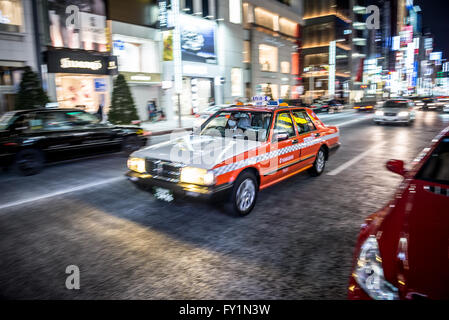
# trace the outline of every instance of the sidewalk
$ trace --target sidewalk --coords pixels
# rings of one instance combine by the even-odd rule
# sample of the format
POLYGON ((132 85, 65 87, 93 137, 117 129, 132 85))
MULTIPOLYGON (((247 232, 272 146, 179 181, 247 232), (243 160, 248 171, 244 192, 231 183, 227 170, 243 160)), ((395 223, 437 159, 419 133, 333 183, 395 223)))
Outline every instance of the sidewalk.
POLYGON ((173 131, 188 130, 192 130, 196 118, 193 116, 183 116, 181 119, 182 125, 180 129, 177 116, 171 120, 160 121, 156 122, 143 122, 139 125, 145 130, 151 132, 151 136, 163 135, 172 133, 173 131))

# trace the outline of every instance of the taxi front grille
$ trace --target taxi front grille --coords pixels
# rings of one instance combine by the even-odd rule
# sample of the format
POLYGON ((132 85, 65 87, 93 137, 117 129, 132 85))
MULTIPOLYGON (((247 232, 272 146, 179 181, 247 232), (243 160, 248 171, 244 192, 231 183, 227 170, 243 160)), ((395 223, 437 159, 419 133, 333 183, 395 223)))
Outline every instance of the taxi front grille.
POLYGON ((395 113, 385 113, 385 116, 392 116, 393 117, 398 115, 395 113))
POLYGON ((181 173, 181 169, 185 166, 182 164, 172 162, 153 159, 146 159, 146 172, 154 177, 153 178, 175 183, 179 183, 181 173))

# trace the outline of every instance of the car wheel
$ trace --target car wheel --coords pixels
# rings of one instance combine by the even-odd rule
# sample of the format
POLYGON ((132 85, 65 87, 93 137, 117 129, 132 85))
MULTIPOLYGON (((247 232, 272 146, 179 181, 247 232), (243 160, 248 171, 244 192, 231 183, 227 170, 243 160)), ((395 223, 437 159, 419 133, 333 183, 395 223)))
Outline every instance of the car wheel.
POLYGON ((138 150, 142 147, 142 143, 138 136, 129 136, 127 137, 125 137, 122 143, 122 147, 121 149, 124 155, 128 156, 129 155, 134 152, 138 150))
POLYGON ((29 176, 37 174, 42 171, 45 161, 43 154, 40 150, 34 149, 26 149, 20 151, 17 155, 15 164, 18 171, 25 176, 29 176))
POLYGON ((312 168, 309 171, 310 174, 315 177, 320 176, 324 171, 326 163, 326 154, 324 148, 320 148, 316 156, 316 158, 312 168))
POLYGON ((248 215, 253 209, 255 205, 257 199, 258 191, 258 187, 257 180, 253 173, 246 171, 241 174, 236 181, 233 187, 230 204, 231 206, 231 211, 240 217, 248 215))

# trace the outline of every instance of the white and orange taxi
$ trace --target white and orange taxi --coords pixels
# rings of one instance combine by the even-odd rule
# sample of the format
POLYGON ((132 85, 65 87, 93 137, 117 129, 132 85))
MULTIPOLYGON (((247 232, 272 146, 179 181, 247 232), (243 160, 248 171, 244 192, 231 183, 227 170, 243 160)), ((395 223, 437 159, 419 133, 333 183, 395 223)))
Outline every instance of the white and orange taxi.
POLYGON ((128 178, 141 189, 152 192, 157 199, 171 201, 178 197, 194 198, 204 200, 224 200, 233 212, 241 216, 249 214, 255 206, 258 191, 266 188, 303 171, 307 171, 314 176, 319 176, 323 171, 331 153, 339 147, 339 131, 337 127, 325 126, 318 118, 314 112, 307 108, 291 107, 285 104, 274 106, 237 105, 222 109, 213 115, 193 134, 172 139, 166 142, 142 149, 132 154, 128 161, 128 178))

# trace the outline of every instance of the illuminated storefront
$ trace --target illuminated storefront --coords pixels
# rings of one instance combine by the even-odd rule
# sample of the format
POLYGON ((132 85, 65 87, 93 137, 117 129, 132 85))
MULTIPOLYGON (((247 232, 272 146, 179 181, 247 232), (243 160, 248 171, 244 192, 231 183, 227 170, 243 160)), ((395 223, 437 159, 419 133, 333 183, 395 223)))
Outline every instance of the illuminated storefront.
POLYGON ((298 17, 294 17, 294 14, 285 12, 280 13, 245 2, 243 5, 244 19, 243 25, 247 29, 252 29, 250 41, 245 42, 244 49, 244 56, 245 62, 251 64, 251 87, 252 95, 262 95, 269 96, 274 99, 289 99, 297 96, 297 88, 299 72, 299 61, 298 46, 299 30, 298 17))
POLYGON ((161 94, 161 76, 162 70, 160 52, 160 45, 159 36, 154 29, 114 21, 112 24, 113 55, 117 56, 119 73, 123 74, 130 88, 140 119, 144 121, 149 120, 149 116, 148 105, 154 103, 160 111, 167 112, 161 108, 160 98, 161 94), (117 34, 115 32, 123 32, 127 31, 127 35, 117 34), (137 36, 129 36, 133 34, 137 36))
POLYGON ((104 116, 109 112, 113 82, 112 76, 118 73, 117 58, 111 55, 111 41, 106 24, 106 5, 104 0, 48 0, 46 8, 48 12, 48 50, 44 52, 44 59, 43 74, 44 84, 48 89, 48 94, 51 100, 57 102, 60 108, 79 108, 94 113, 102 106, 104 116))
POLYGON ((49 74, 53 74, 55 80, 56 96, 56 100, 61 108, 80 108, 90 112, 96 112, 101 104, 104 108, 104 112, 107 113, 110 103, 111 81, 112 83, 111 75, 117 74, 117 62, 115 57, 111 56, 103 55, 99 53, 92 53, 67 49, 53 49, 46 52, 46 60, 49 74))
MULTIPOLYGON (((182 68, 182 91, 180 96, 181 104, 181 116, 190 115, 203 112, 209 106, 220 102, 215 98, 221 87, 221 83, 222 73, 219 66, 216 44, 217 26, 217 22, 184 14, 180 15, 181 23, 181 46, 182 68)), ((170 85, 164 91, 163 102, 169 113, 169 117, 177 114, 177 109, 173 108, 177 103, 177 96, 174 90, 174 84, 172 80, 174 77, 173 47, 171 31, 164 32, 164 81, 170 85)))

